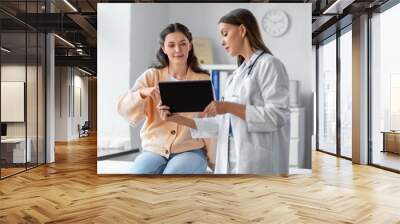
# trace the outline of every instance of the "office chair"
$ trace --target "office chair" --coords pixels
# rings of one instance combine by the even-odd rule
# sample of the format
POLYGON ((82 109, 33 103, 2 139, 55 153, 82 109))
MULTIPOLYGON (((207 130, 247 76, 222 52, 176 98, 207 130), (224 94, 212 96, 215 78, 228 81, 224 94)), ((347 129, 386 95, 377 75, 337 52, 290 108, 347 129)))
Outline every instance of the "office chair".
POLYGON ((83 127, 79 127, 81 125, 78 125, 79 132, 79 138, 82 137, 86 137, 90 134, 88 132, 90 128, 89 121, 85 121, 85 123, 81 126, 83 127))

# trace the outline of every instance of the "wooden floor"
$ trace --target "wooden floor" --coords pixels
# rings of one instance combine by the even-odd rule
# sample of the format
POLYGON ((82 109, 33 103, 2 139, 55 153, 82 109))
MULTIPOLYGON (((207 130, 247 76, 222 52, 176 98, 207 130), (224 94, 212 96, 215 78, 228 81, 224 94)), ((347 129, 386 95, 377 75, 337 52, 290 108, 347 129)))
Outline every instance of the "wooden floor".
POLYGON ((67 144, 56 144, 56 163, 39 167, 21 174, 0 181, 0 223, 178 223, 211 223, 215 224, 236 223, 390 223, 400 223, 400 175, 368 166, 352 165, 350 161, 336 158, 316 151, 313 155, 313 173, 308 175, 293 175, 288 178, 280 177, 243 175, 239 176, 187 176, 183 177, 171 176, 146 177, 142 176, 97 176, 96 171, 96 139, 92 137, 67 144))
POLYGON ((18 164, 18 167, 11 167, 1 168, 1 178, 5 178, 9 176, 14 175, 21 172, 26 171, 28 169, 32 169, 36 167, 38 165, 35 163, 27 163, 27 167, 25 167, 25 164, 18 164))
POLYGON ((26 170, 25 166, 24 168, 1 168, 1 176, 2 178, 5 177, 21 172, 26 170))
POLYGON ((398 154, 390 152, 382 152, 378 150, 375 150, 372 159, 374 164, 380 165, 386 167, 397 170, 400 170, 400 154, 398 154))

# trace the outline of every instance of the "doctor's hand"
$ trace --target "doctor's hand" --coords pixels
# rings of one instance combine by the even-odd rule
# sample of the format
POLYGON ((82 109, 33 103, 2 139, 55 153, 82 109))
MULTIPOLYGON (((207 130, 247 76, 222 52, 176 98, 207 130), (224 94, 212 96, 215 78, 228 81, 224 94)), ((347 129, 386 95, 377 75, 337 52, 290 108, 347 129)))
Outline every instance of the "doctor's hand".
POLYGON ((224 102, 212 101, 205 109, 203 112, 203 115, 206 117, 213 117, 219 114, 223 114, 227 113, 227 104, 224 102))
POLYGON ((160 94, 159 87, 157 86, 153 87, 145 87, 139 90, 140 96, 143 98, 147 97, 151 97, 152 98, 154 102, 158 103, 160 100, 160 94))

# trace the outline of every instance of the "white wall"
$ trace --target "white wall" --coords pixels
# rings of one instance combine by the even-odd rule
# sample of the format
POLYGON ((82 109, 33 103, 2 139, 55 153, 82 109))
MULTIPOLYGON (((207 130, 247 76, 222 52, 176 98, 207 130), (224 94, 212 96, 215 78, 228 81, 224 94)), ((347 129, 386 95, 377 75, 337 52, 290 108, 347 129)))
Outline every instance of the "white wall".
MULTIPOLYGON (((122 149, 130 148, 130 127, 126 121, 118 115, 116 108, 117 100, 122 93, 130 88, 131 58, 131 17, 132 9, 131 4, 100 4, 97 5, 97 16, 98 20, 97 33, 98 31, 97 40, 98 49, 97 68, 98 69, 97 76, 98 99, 97 108, 98 121, 97 136, 97 144, 99 149, 122 149)), ((145 20, 142 20, 144 25, 145 20)))
MULTIPOLYGON (((270 37, 262 31, 264 40, 275 56, 281 59, 286 66, 290 79, 301 80, 301 101, 306 108, 306 137, 306 151, 299 156, 302 161, 301 167, 311 167, 311 137, 313 126, 313 110, 312 93, 313 87, 311 37, 311 4, 281 4, 265 3, 217 4, 194 4, 187 3, 183 4, 174 3, 156 4, 145 3, 145 4, 137 3, 133 4, 98 4, 98 83, 99 87, 98 96, 99 104, 98 108, 99 118, 98 147, 105 147, 112 144, 111 140, 117 145, 127 139, 127 122, 123 121, 115 111, 116 98, 129 88, 141 73, 154 62, 159 33, 168 23, 180 22, 186 25, 191 31, 194 37, 209 37, 212 42, 215 63, 234 63, 235 59, 226 54, 220 44, 218 29, 218 19, 231 10, 237 8, 246 8, 251 10, 260 22, 267 9, 278 8, 284 9, 289 16, 290 28, 284 36, 277 38, 270 37), (131 6, 131 15, 127 12, 131 6), (128 76, 130 81, 128 88, 127 84, 128 76), (112 128, 113 133, 106 130, 112 128)), ((139 128, 132 129, 132 142, 137 143, 139 128)))
MULTIPOLYGON (((169 17, 167 5, 163 4, 155 8, 153 4, 146 4, 134 4, 131 8, 131 36, 130 40, 131 44, 130 49, 131 64, 129 76, 130 80, 129 85, 132 86, 139 75, 143 73, 151 64, 151 62, 155 62, 155 56, 158 49, 159 35, 160 31, 168 25, 168 17, 169 17), (148 15, 151 10, 152 15, 149 19, 148 15), (139 18, 147 18, 145 19, 137 19, 139 18)), ((141 148, 141 142, 139 134, 141 128, 141 124, 130 128, 130 145, 128 149, 134 149, 141 148)), ((122 91, 126 91, 126 89, 121 89, 122 91)))
POLYGON ((55 141, 68 141, 67 119, 69 115, 68 112, 68 97, 69 99, 68 92, 69 79, 68 72, 68 67, 56 67, 55 70, 55 117, 55 141))
POLYGON ((78 124, 81 126, 86 122, 84 121, 88 121, 88 76, 84 76, 84 74, 75 68, 74 75, 74 80, 73 84, 75 88, 74 96, 75 102, 74 110, 75 110, 74 116, 72 120, 72 127, 71 133, 74 139, 79 137, 79 133, 77 128, 78 124), (80 100, 77 92, 78 88, 80 91, 80 100))
POLYGON ((56 67, 55 72, 56 73, 55 80, 55 141, 67 141, 79 138, 78 128, 78 124, 83 125, 85 121, 88 121, 88 77, 75 68, 69 67, 56 67), (82 113, 79 113, 79 109, 76 105, 81 105, 82 113), (80 90, 80 99, 77 91, 73 91, 79 88, 80 90))

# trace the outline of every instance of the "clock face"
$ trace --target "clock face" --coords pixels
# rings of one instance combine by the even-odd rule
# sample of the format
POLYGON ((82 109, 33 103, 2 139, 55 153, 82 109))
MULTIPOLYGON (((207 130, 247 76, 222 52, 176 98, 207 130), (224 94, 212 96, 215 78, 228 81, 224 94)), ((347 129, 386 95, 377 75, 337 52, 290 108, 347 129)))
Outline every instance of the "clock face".
POLYGON ((277 9, 273 9, 266 12, 262 20, 262 26, 265 32, 274 37, 277 37, 283 35, 287 30, 289 26, 289 19, 286 13, 282 10, 277 9))

